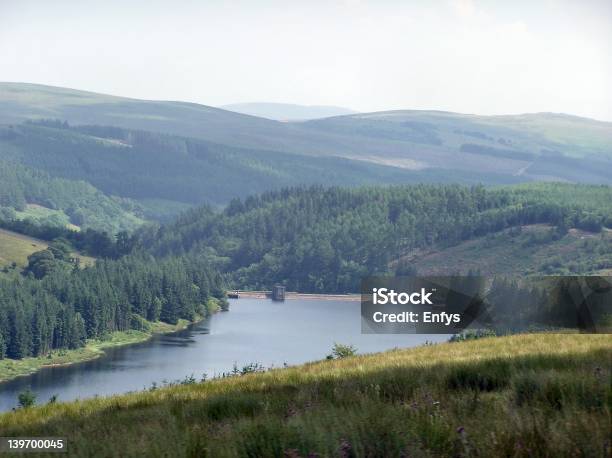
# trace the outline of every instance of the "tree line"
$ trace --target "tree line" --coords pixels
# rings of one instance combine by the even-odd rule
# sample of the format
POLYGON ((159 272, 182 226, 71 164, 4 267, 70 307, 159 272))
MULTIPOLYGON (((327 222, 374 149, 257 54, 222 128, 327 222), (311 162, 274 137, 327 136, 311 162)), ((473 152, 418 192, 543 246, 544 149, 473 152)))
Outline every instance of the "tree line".
POLYGON ((210 298, 224 299, 223 278, 198 256, 169 257, 158 259, 148 254, 134 253, 117 260, 99 259, 94 266, 82 269, 72 265, 66 257, 67 251, 56 243, 51 246, 50 254, 34 253, 23 276, 16 275, 12 278, 0 278, 0 357, 19 358, 44 355, 55 349, 72 349, 84 346, 86 339, 102 337, 110 332, 147 328, 147 322, 156 321, 175 323, 180 319, 192 320, 206 314, 206 304, 210 298))
MULTIPOLYGON (((161 227, 157 233, 141 232, 142 244, 156 255, 197 253, 231 276, 235 287, 261 289, 280 282, 293 290, 308 292, 356 292, 362 276, 397 272, 390 269, 390 262, 415 249, 434 246, 449 246, 468 239, 527 224, 544 223, 555 226, 561 234, 569 228, 579 228, 596 232, 612 225, 612 191, 611 187, 552 184, 538 184, 502 188, 468 187, 456 185, 423 185, 357 188, 315 187, 286 189, 244 199, 235 199, 220 213, 206 206, 186 212, 173 224, 161 227)), ((400 273, 410 272, 412 267, 399 264, 400 273)))
POLYGON ((0 228, 5 229, 35 238, 50 241, 61 240, 67 242, 73 249, 94 257, 113 258, 118 258, 131 252, 135 249, 138 241, 134 234, 124 230, 117 232, 114 236, 105 231, 96 230, 91 228, 80 231, 76 231, 60 226, 39 224, 28 219, 18 220, 9 220, 5 221, 0 219, 0 228))
POLYGON ((448 246, 467 239, 526 224, 545 223, 556 227, 558 233, 576 227, 596 232, 612 225, 612 188, 605 186, 539 184, 514 187, 486 188, 481 186, 427 185, 352 188, 298 187, 233 200, 221 211, 205 206, 190 210, 168 225, 142 227, 133 234, 119 233, 114 237, 93 231, 74 232, 19 223, 29 234, 56 240, 45 250, 32 254, 23 273, 13 272, 0 280, 0 355, 16 358, 44 354, 54 348, 77 348, 87 339, 99 337, 109 332, 146 326, 146 321, 176 322, 180 318, 191 319, 202 314, 209 298, 223 298, 226 279, 232 287, 267 289, 277 282, 302 292, 357 292, 362 277, 375 274, 413 274, 415 266, 391 263, 404 254, 421 247, 448 246), (76 246, 100 257, 94 266, 82 269, 75 265, 70 253, 76 246))

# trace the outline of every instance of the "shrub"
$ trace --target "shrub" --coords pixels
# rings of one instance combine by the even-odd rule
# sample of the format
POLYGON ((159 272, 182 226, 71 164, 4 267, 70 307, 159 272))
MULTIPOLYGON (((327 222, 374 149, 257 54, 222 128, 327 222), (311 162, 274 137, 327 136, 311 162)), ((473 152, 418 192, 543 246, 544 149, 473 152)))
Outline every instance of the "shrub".
POLYGON ((332 349, 332 355, 331 353, 332 358, 336 359, 340 359, 356 355, 357 349, 352 345, 346 345, 335 343, 332 349))
POLYGON ((34 406, 36 402, 36 394, 31 391, 29 389, 25 391, 18 394, 18 403, 20 408, 28 408, 34 406))

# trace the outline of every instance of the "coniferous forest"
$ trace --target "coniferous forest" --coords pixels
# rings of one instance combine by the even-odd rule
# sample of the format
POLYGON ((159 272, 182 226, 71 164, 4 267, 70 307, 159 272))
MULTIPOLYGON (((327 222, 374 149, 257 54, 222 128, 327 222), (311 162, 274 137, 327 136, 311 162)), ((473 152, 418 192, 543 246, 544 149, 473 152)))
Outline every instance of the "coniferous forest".
MULTIPOLYGON (((235 287, 256 289, 269 288, 275 283, 285 284, 290 290, 310 292, 358 292, 360 279, 366 275, 392 273, 405 274, 418 272, 418 262, 405 264, 400 258, 412 251, 433 246, 451 246, 465 240, 531 224, 545 224, 552 227, 543 236, 549 241, 561 238, 570 228, 578 228, 598 234, 612 226, 612 192, 609 187, 554 184, 538 184, 503 188, 427 185, 349 189, 320 187, 289 189, 233 201, 220 213, 204 207, 187 212, 173 224, 161 227, 155 235, 143 233, 143 243, 156 255, 195 253, 207 258, 222 271, 228 273, 235 287)), ((610 242, 606 238, 598 248, 610 254, 610 242)), ((606 264, 596 267, 602 269, 612 267, 606 264)))
POLYGON ((608 0, 551 2, 346 0, 316 1, 165 2, 0 0, 0 455, 31 452, 42 457, 58 452, 71 457, 357 458, 384 457, 612 457, 612 90, 612 2, 608 0))
POLYGON ((172 257, 158 259, 146 254, 132 254, 117 260, 98 260, 95 266, 81 269, 70 262, 61 247, 53 246, 47 250, 35 253, 30 258, 24 278, 0 279, 0 357, 18 358, 43 355, 57 348, 75 349, 84 345, 86 339, 102 337, 110 332, 134 329, 146 329, 147 321, 162 321, 174 325, 180 318, 192 321, 205 315, 208 299, 214 297, 222 299, 225 293, 221 277, 201 260, 194 256, 172 257))
MULTIPOLYGON (((22 273, 12 272, 12 276, 0 280, 0 355, 12 358, 44 354, 53 348, 77 348, 90 338, 98 338, 113 331, 142 328, 148 320, 175 323, 180 319, 192 320, 205 314, 205 305, 211 296, 222 300, 226 288, 267 289, 278 282, 297 292, 357 293, 361 277, 373 274, 413 274, 418 272, 418 263, 393 262, 412 250, 433 246, 451 246, 464 240, 528 224, 546 224, 552 227, 547 237, 558 238, 572 228, 580 228, 597 234, 612 227, 612 191, 606 186, 541 184, 502 188, 426 185, 393 187, 339 188, 293 188, 233 201, 221 212, 205 206, 189 211, 170 224, 145 226, 131 235, 123 231, 114 237, 92 230, 81 232, 41 227, 25 222, 14 222, 7 227, 32 235, 53 237, 55 241, 45 250, 33 253, 22 273), (70 253, 75 248, 99 258, 93 267, 80 268, 70 253)), ((609 242, 602 242, 602 248, 609 250, 609 242)))

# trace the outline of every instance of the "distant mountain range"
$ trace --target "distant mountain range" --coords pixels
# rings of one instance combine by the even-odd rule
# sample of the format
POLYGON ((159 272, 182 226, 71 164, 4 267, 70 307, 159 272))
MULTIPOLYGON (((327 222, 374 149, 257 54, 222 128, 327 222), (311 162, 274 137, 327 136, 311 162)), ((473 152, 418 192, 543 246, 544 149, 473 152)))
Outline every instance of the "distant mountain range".
MULTIPOLYGON (((164 218, 189 206, 207 202, 221 206, 234 198, 281 187, 305 184, 353 186, 371 184, 431 183, 504 184, 535 181, 561 181, 612 185, 612 124, 563 114, 544 113, 501 116, 482 116, 436 111, 408 110, 352 114, 303 121, 281 122, 203 105, 183 102, 138 100, 63 88, 21 83, 0 83, 0 161, 17 163, 29 170, 19 172, 33 176, 40 169, 45 177, 87 182, 107 196, 132 199, 121 203, 122 209, 132 211, 140 218, 164 218)), ((65 194, 79 188, 66 182, 61 185, 61 193, 52 202, 68 215, 83 215, 76 208, 92 209, 95 203, 65 194)), ((21 194, 5 196, 4 201, 15 201, 45 205, 44 191, 29 197, 25 188, 21 194)), ((278 113, 307 112, 292 106, 273 104, 278 113)), ((114 208, 107 214, 120 215, 114 208)))
POLYGON ((333 106, 323 106, 317 105, 307 106, 294 104, 257 102, 255 103, 246 103, 232 104, 221 106, 220 108, 230 111, 274 120, 281 121, 300 121, 324 118, 343 115, 356 114, 357 112, 348 108, 333 106))

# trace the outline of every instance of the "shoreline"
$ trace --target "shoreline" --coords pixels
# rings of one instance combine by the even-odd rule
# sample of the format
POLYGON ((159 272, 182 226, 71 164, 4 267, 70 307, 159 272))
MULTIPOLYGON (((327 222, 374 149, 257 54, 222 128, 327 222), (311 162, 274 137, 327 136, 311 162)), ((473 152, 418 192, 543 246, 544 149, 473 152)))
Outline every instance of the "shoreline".
POLYGON ((203 320, 208 316, 222 310, 221 300, 210 298, 205 307, 205 316, 197 316, 193 322, 185 319, 179 319, 175 325, 159 321, 155 322, 147 322, 148 329, 146 331, 130 329, 130 330, 113 332, 103 339, 91 339, 87 341, 84 347, 73 349, 54 349, 47 355, 35 357, 27 357, 19 360, 6 358, 0 360, 0 386, 4 383, 9 382, 20 377, 28 376, 46 368, 66 366, 92 361, 105 355, 105 349, 143 343, 160 334, 171 334, 185 329, 203 320))
POLYGON ((0 386, 4 383, 23 377, 31 375, 43 369, 48 368, 66 366, 92 361, 105 355, 105 349, 114 348, 146 342, 156 335, 163 334, 171 334, 185 329, 191 325, 200 321, 204 318, 200 318, 192 322, 181 319, 174 325, 162 322, 151 323, 149 331, 130 330, 113 332, 105 340, 97 339, 88 340, 85 346, 77 349, 60 349, 51 351, 47 356, 29 357, 18 360, 5 358, 0 360, 0 386))
MULTIPOLYGON (((159 334, 171 334, 183 330, 205 318, 200 317, 194 321, 180 319, 176 325, 161 322, 149 323, 150 328, 146 331, 136 330, 117 331, 112 333, 104 339, 94 339, 88 340, 85 346, 77 349, 54 349, 47 355, 35 357, 27 357, 19 360, 6 358, 0 360, 0 386, 15 379, 31 375, 46 368, 67 366, 92 361, 104 356, 106 349, 136 344, 145 342, 159 334)), ((305 299, 310 300, 329 300, 360 301, 362 297, 358 294, 327 294, 287 292, 285 300, 305 299)), ((232 290, 227 293, 237 292, 240 298, 263 299, 270 299, 270 291, 254 291, 232 290)), ((221 310, 219 303, 207 305, 208 313, 215 313, 221 310)))

